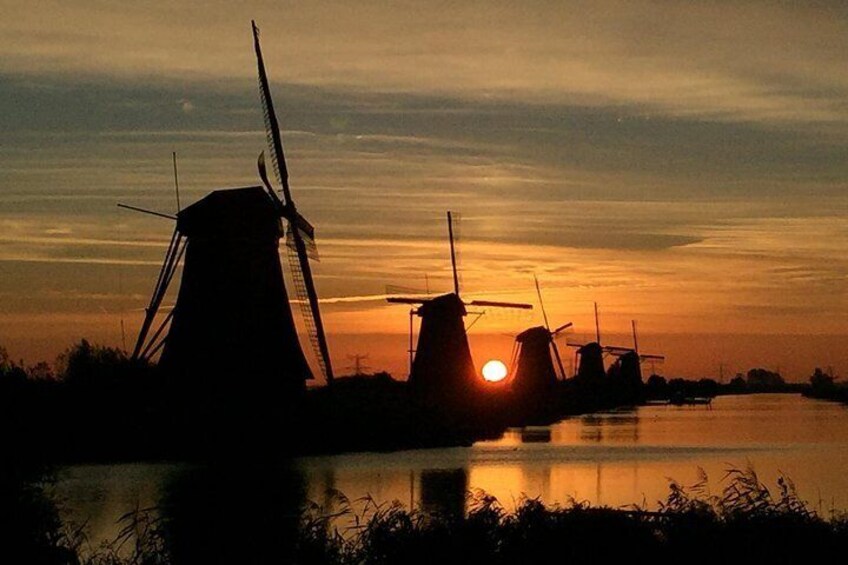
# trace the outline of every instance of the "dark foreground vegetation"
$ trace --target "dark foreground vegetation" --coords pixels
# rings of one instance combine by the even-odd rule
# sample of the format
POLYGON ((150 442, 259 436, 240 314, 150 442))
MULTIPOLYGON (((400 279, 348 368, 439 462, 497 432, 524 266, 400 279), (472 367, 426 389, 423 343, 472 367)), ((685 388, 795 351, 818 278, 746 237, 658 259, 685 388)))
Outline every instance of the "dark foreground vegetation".
POLYGON ((804 395, 810 398, 840 402, 844 404, 848 404, 848 383, 842 382, 837 382, 837 378, 817 367, 810 379, 810 386, 804 391, 804 395))
MULTIPOLYGON (((5 562, 90 565, 216 563, 384 564, 467 563, 494 564, 519 563, 612 563, 617 562, 688 563, 805 563, 842 558, 848 548, 848 518, 842 515, 820 516, 798 498, 791 480, 780 478, 773 492, 760 482, 752 470, 729 470, 721 494, 710 495, 706 477, 688 488, 671 481, 668 497, 654 511, 636 507, 621 509, 594 507, 575 501, 562 506, 547 506, 535 499, 521 500, 514 512, 506 512, 496 499, 483 493, 469 494, 459 511, 407 510, 398 503, 379 504, 372 500, 349 501, 337 493, 330 508, 307 502, 291 513, 250 497, 241 504, 251 504, 251 514, 234 516, 224 525, 208 514, 199 516, 174 509, 175 500, 165 500, 161 508, 134 510, 121 519, 122 530, 115 540, 93 548, 86 541, 84 527, 60 523, 56 507, 43 491, 43 479, 31 480, 4 472, 2 483, 0 554, 5 562)), ((211 506, 228 502, 215 500, 205 503, 211 506)))

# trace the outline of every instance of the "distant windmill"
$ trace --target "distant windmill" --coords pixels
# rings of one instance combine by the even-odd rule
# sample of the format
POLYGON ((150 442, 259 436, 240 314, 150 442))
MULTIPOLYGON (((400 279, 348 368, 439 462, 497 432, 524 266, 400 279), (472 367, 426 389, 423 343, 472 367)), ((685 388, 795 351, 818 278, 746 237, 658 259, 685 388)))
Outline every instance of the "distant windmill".
POLYGON ((665 358, 663 355, 639 353, 638 339, 636 325, 636 320, 631 320, 631 324, 633 340, 633 348, 610 346, 605 347, 604 351, 618 358, 610 369, 612 373, 625 380, 635 382, 641 382, 642 378, 641 367, 642 363, 647 361, 651 363, 653 373, 655 364, 664 362, 665 358))
POLYGON ((575 362, 577 369, 575 376, 578 380, 596 380, 602 378, 605 374, 604 359, 604 351, 600 343, 600 328, 597 302, 594 306, 596 337, 596 341, 583 344, 571 342, 567 343, 568 346, 576 348, 575 357, 575 362))
POLYGON ((604 363, 604 356, 609 355, 615 357, 613 364, 610 368, 609 374, 619 376, 628 380, 641 381, 641 363, 646 360, 655 363, 664 361, 664 355, 644 354, 639 352, 635 320, 631 321, 633 340, 633 347, 613 346, 607 346, 601 345, 600 327, 597 302, 594 306, 596 331, 596 341, 585 344, 569 343, 568 345, 577 348, 577 355, 580 357, 577 376, 583 378, 596 378, 605 374, 604 363))
POLYGON ((313 378, 297 336, 278 252, 280 238, 286 234, 290 268, 312 346, 328 384, 333 383, 333 373, 309 262, 309 253, 314 251, 314 228, 297 211, 291 195, 279 127, 271 97, 259 42, 259 32, 254 22, 252 26, 259 77, 260 91, 275 175, 282 188, 282 198, 271 188, 264 165, 264 154, 260 155, 259 170, 264 186, 214 191, 199 201, 179 211, 176 217, 176 226, 133 352, 133 358, 151 359, 161 350, 160 366, 165 370, 204 377, 211 374, 270 378, 290 388, 302 389, 305 380, 313 378), (185 263, 176 304, 150 335, 159 307, 184 255, 185 263), (289 229, 283 231, 281 218, 286 220, 289 229))
POLYGON ((424 396, 453 397, 467 393, 474 389, 478 380, 472 358, 463 319, 468 313, 466 306, 481 307, 532 309, 532 305, 527 304, 474 300, 466 303, 461 299, 454 238, 453 218, 451 212, 447 212, 447 219, 454 292, 437 296, 389 297, 387 302, 415 305, 413 313, 422 318, 418 340, 411 366, 409 384, 416 392, 424 396))
POLYGON ((346 357, 354 363, 351 365, 346 368, 351 371, 354 376, 362 376, 370 367, 362 363, 370 357, 366 354, 353 354, 346 357))
POLYGON ((542 296, 538 279, 534 276, 535 285, 544 322, 544 326, 531 327, 516 336, 513 357, 511 387, 520 394, 532 394, 542 392, 549 389, 557 383, 557 372, 552 361, 555 360, 560 378, 564 380, 566 375, 556 342, 561 333, 572 326, 571 321, 551 331, 542 296))

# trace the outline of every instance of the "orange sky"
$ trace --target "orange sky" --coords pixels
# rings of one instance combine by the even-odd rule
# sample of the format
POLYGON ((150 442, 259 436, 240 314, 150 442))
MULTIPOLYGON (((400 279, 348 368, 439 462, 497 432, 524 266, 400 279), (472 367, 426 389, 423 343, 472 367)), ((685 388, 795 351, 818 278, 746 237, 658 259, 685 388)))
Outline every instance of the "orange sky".
MULTIPOLYGON (((732 372, 763 364, 802 379, 817 364, 845 372, 848 211, 845 183, 848 174, 847 25, 840 3, 819 2, 804 8, 766 1, 703 5, 604 1, 584 2, 358 4, 261 2, 166 5, 155 1, 116 6, 78 2, 6 4, 0 33, 0 341, 16 358, 51 358, 81 335, 120 345, 122 318, 131 343, 171 230, 168 222, 115 209, 117 200, 172 212, 170 151, 179 152, 184 205, 215 188, 256 184, 255 159, 264 144, 248 20, 258 19, 289 158, 293 192, 303 213, 316 225, 322 261, 315 267, 319 292, 325 299, 385 294, 387 285, 448 290, 450 281, 444 210, 460 210, 463 292, 468 297, 535 302, 532 275, 539 275, 551 319, 575 322, 575 338, 592 331, 592 301, 600 302, 604 331, 625 340, 631 319, 638 319, 646 348, 669 354, 664 372, 699 377, 726 363, 732 372)), ((353 352, 369 353, 371 366, 403 374, 406 310, 377 300, 327 303, 323 308, 337 366, 353 352)), ((510 356, 509 336, 541 321, 538 311, 531 314, 488 313, 470 332, 477 359, 510 356)))

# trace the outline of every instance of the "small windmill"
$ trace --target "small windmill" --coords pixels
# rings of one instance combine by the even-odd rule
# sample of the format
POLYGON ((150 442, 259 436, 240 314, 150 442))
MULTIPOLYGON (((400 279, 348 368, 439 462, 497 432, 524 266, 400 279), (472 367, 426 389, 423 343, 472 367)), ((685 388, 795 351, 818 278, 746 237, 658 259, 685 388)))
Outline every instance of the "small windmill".
POLYGON ((542 297, 539 281, 534 274, 534 280, 541 310, 543 315, 544 325, 530 328, 516 336, 512 366, 512 389, 520 393, 530 393, 541 392, 553 386, 558 380, 556 371, 552 362, 553 357, 559 372, 559 378, 565 379, 566 375, 556 342, 561 333, 572 326, 570 322, 551 330, 542 297))
POLYGON ((623 379, 635 382, 642 380, 641 369, 641 364, 647 361, 651 363, 653 374, 655 364, 664 362, 665 358, 664 355, 639 353, 638 339, 636 325, 636 320, 631 320, 631 325, 633 341, 633 348, 612 346, 605 346, 604 351, 618 358, 610 370, 616 373, 623 379))
POLYGON ((577 368, 575 376, 578 380, 596 380, 601 378, 605 375, 604 358, 604 351, 600 343, 600 328, 597 303, 594 303, 595 324, 596 334, 596 341, 585 343, 568 342, 567 346, 576 348, 575 355, 575 364, 577 368))
POLYGON ((609 355, 616 358, 610 369, 610 374, 619 375, 634 382, 637 378, 641 383, 641 363, 646 360, 653 364, 664 361, 664 356, 653 354, 644 354, 639 352, 635 320, 631 321, 633 340, 633 347, 601 345, 601 339, 598 308, 598 304, 594 303, 596 334, 596 341, 585 344, 575 343, 567 344, 578 349, 576 354, 580 357, 578 376, 589 378, 605 375, 604 362, 604 357, 609 355))
POLYGON ((433 297, 426 296, 390 297, 387 302, 414 305, 413 313, 422 319, 409 377, 409 385, 419 393, 426 396, 454 396, 472 392, 478 381, 471 354, 463 318, 469 313, 465 307, 533 309, 529 304, 476 300, 464 302, 460 296, 460 287, 457 266, 452 212, 448 211, 447 218, 454 292, 433 297))

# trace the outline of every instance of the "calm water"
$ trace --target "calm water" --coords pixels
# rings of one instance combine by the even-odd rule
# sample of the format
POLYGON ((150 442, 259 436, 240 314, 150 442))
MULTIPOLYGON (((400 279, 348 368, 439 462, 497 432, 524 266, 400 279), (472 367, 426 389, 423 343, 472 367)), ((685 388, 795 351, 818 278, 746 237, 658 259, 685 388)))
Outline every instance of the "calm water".
POLYGON ((115 536, 117 517, 136 507, 158 506, 187 521, 237 518, 288 515, 307 500, 331 509, 336 504, 331 492, 340 491, 352 499, 369 495, 378 502, 396 500, 435 509, 462 512, 466 491, 480 489, 496 496, 508 508, 522 496, 539 497, 548 502, 563 502, 571 498, 613 506, 637 503, 653 506, 667 494, 668 477, 687 485, 696 481, 699 466, 707 472, 713 492, 720 493, 727 468, 752 465, 766 484, 773 487, 779 472, 793 478, 802 497, 823 514, 833 509, 848 510, 848 409, 838 404, 805 399, 794 395, 758 395, 717 398, 711 408, 656 406, 571 418, 549 427, 512 430, 496 441, 481 442, 469 448, 436 449, 385 454, 357 454, 300 459, 287 468, 254 467, 247 461, 222 470, 171 464, 141 464, 69 467, 62 471, 54 493, 63 503, 66 518, 79 522, 88 520, 92 541, 115 536))

